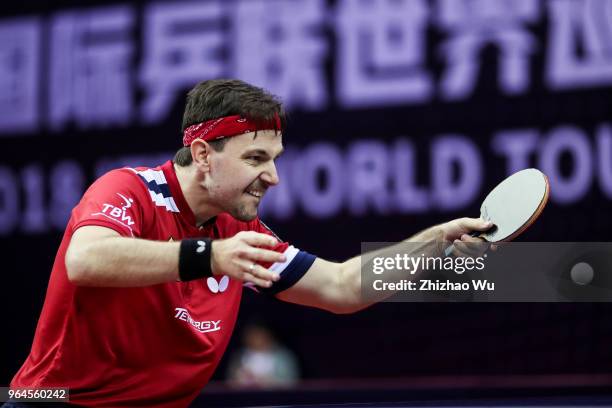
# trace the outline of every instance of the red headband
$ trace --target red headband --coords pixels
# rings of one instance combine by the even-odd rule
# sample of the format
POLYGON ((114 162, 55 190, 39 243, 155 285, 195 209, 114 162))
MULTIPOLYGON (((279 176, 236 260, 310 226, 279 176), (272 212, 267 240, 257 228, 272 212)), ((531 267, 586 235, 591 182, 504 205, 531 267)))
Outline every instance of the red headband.
POLYGON ((249 120, 238 115, 224 117, 196 124, 189 127, 184 131, 183 144, 186 147, 190 146, 193 141, 198 138, 207 141, 215 140, 227 137, 230 137, 259 130, 281 130, 281 124, 279 116, 276 113, 273 120, 259 125, 249 120))

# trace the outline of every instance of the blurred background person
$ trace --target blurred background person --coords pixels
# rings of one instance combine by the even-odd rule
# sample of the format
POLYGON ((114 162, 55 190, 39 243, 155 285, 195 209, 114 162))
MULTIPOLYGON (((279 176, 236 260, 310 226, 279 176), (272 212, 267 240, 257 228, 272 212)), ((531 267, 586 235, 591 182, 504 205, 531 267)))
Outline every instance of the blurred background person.
POLYGON ((294 353, 279 342, 270 329, 260 323, 251 323, 244 328, 242 335, 242 347, 233 354, 230 358, 227 377, 230 385, 240 387, 253 387, 264 388, 285 387, 294 385, 300 379, 300 371, 298 362, 294 353))

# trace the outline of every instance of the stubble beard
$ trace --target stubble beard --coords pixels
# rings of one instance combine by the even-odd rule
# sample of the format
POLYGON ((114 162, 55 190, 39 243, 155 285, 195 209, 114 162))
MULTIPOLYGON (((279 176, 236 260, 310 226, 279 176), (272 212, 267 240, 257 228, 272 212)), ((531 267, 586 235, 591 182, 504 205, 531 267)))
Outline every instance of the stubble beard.
POLYGON ((234 218, 240 221, 247 222, 254 220, 257 216, 257 205, 254 211, 249 211, 248 207, 252 204, 239 203, 237 207, 233 209, 230 213, 234 218))

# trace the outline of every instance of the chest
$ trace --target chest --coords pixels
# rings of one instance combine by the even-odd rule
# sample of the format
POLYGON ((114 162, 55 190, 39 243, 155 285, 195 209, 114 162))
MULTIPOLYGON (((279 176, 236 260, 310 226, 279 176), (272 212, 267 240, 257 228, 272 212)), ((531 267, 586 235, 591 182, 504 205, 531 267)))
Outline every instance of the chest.
POLYGON ((162 209, 156 209, 144 214, 144 226, 141 238, 160 241, 179 241, 183 239, 205 237, 216 239, 220 237, 217 227, 214 223, 209 224, 199 227, 189 224, 180 213, 165 211, 162 209))

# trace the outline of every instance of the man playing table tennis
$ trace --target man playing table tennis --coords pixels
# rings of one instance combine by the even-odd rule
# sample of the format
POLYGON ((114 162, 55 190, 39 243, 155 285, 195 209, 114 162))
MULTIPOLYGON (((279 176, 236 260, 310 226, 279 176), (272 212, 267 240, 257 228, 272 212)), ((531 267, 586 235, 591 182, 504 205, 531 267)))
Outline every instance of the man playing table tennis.
MULTIPOLYGON (((279 240, 257 217, 258 206, 267 189, 279 183, 274 161, 283 151, 282 134, 286 118, 278 100, 261 89, 236 80, 214 80, 202 82, 189 92, 183 120, 183 146, 173 160, 154 168, 119 168, 104 175, 90 187, 74 210, 56 258, 30 355, 14 378, 11 387, 69 387, 71 403, 87 406, 135 406, 186 407, 209 380, 227 345, 235 323, 244 283, 285 301, 323 309, 336 313, 351 313, 369 306, 360 294, 360 256, 341 263, 326 261, 279 240)), ((479 241, 466 233, 486 230, 492 225, 480 219, 463 218, 429 228, 408 239, 414 242, 434 242, 430 249, 440 255, 443 241, 479 241)))

